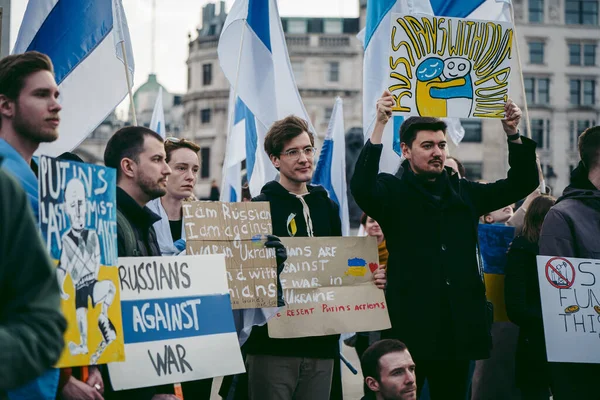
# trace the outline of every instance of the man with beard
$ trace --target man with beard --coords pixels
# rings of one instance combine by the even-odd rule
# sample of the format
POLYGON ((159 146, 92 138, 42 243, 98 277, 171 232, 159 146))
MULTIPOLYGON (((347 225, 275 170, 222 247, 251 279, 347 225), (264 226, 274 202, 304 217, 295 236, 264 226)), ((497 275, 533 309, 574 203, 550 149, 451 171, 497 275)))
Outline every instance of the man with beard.
POLYGON ((417 400, 417 391, 415 369, 415 364, 406 346, 402 342, 392 339, 385 339, 374 343, 366 349, 361 358, 361 367, 363 374, 367 392, 362 400, 417 400))
MULTIPOLYGON (((105 166, 117 169, 117 237, 119 257, 135 257, 162 256, 153 224, 162 218, 146 207, 147 203, 166 194, 167 177, 172 173, 166 161, 166 154, 162 137, 155 132, 145 127, 133 126, 123 128, 116 132, 108 142, 104 155, 105 166)), ((158 386, 130 390, 114 391, 109 387, 105 394, 105 399, 170 400, 178 400, 173 394, 173 385, 158 386)))
POLYGON ((401 149, 406 159, 403 164, 404 172, 401 179, 386 173, 378 174, 384 128, 391 116, 394 98, 387 90, 377 102, 377 120, 371 138, 365 145, 357 162, 351 184, 352 193, 357 203, 365 213, 378 221, 386 238, 389 254, 386 298, 393 328, 383 333, 382 337, 399 339, 409 347, 417 367, 417 385, 419 389, 427 378, 432 399, 464 399, 466 395, 469 361, 490 357, 490 330, 492 316, 486 302, 484 285, 476 251, 478 222, 480 216, 515 202, 531 193, 539 185, 534 142, 520 136, 517 129, 521 116, 521 110, 509 100, 505 107, 506 119, 501 121, 508 140, 510 170, 506 179, 487 184, 472 182, 458 177, 451 168, 443 168, 446 157, 446 124, 439 119, 427 117, 412 117, 405 120, 400 129, 401 149))
MULTIPOLYGON (((17 180, 25 191, 36 221, 38 217, 38 196, 37 165, 32 161, 33 155, 41 143, 55 141, 58 137, 59 115, 61 107, 58 101, 59 91, 54 76, 53 64, 47 55, 36 52, 28 52, 21 54, 8 56, 0 60, 0 157, 3 169, 17 180)), ((9 392, 10 399, 33 398, 52 398, 56 396, 59 380, 59 369, 51 369, 39 378, 19 389, 9 392)), ((67 325, 59 309, 55 307, 42 312, 48 326, 57 326, 57 332, 63 333, 67 325)), ((48 305, 56 305, 55 300, 48 298, 48 305)), ((51 277, 55 285, 57 279, 51 277)), ((91 392, 96 390, 90 387, 91 392)))

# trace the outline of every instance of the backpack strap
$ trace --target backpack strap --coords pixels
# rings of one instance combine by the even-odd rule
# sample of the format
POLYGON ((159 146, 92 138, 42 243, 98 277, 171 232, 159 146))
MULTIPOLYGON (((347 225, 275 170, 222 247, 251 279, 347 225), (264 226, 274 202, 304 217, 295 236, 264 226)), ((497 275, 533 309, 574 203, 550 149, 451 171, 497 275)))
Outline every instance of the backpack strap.
POLYGON ((123 213, 117 208, 117 226, 118 232, 122 235, 125 248, 123 252, 126 256, 140 256, 139 252, 137 249, 137 242, 135 234, 133 228, 123 213))

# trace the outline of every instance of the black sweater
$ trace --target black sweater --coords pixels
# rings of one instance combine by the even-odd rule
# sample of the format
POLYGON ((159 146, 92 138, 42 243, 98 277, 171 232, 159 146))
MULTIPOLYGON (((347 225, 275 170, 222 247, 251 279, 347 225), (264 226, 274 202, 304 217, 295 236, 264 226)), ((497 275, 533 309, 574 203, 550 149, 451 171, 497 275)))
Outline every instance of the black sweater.
MULTIPOLYGON (((245 351, 249 354, 255 354, 317 358, 335 358, 339 352, 339 335, 284 339, 277 339, 269 338, 267 325, 254 327, 249 338, 244 346, 245 351)), ((301 201, 294 195, 290 193, 277 182, 272 181, 266 184, 261 191, 261 195, 257 196, 253 201, 266 201, 270 202, 273 230, 273 234, 282 237, 309 237, 301 201), (293 224, 287 223, 293 219, 293 224), (293 213, 295 217, 290 218, 293 213)), ((309 208, 312 222, 314 236, 341 236, 341 222, 337 204, 330 199, 323 187, 308 185, 309 194, 305 195, 304 199, 309 208)))

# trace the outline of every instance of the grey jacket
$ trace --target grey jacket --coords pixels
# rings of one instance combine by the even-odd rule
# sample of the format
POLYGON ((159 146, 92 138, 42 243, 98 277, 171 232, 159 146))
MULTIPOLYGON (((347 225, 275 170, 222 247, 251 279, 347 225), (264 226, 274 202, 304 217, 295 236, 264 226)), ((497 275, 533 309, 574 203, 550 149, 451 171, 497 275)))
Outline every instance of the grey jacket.
POLYGON ((539 241, 539 255, 600 259, 600 190, 591 183, 588 178, 588 170, 581 162, 571 175, 571 184, 564 190, 563 194, 548 213, 544 221, 539 241))

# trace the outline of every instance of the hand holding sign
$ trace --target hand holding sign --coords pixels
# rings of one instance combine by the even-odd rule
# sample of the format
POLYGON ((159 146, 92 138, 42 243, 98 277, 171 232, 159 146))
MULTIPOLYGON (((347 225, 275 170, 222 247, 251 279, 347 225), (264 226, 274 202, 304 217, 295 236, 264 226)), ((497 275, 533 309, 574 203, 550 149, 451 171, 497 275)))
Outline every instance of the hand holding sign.
POLYGON ((503 128, 507 136, 516 134, 518 131, 518 126, 520 122, 522 116, 522 112, 520 108, 510 99, 509 99, 505 106, 506 119, 502 119, 503 128))

